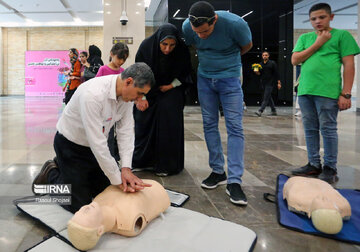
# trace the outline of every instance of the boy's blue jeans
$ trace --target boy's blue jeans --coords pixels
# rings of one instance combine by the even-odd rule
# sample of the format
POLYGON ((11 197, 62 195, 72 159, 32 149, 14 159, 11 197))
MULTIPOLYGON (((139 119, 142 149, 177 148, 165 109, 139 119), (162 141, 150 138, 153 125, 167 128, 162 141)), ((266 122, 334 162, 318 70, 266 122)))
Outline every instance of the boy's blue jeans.
POLYGON ((244 138, 242 121, 243 111, 243 94, 240 81, 238 77, 217 79, 209 78, 205 78, 198 75, 198 79, 197 83, 198 89, 198 95, 202 113, 205 138, 209 154, 209 164, 214 173, 222 174, 224 171, 224 159, 220 135, 218 127, 219 117, 219 101, 222 104, 228 136, 227 147, 228 179, 228 183, 237 183, 241 184, 241 179, 244 169, 244 138))
POLYGON ((319 167, 321 163, 319 151, 320 149, 320 131, 323 138, 324 156, 324 165, 325 165, 336 170, 338 149, 337 119, 339 107, 338 106, 338 100, 325 97, 310 95, 300 95, 298 99, 300 107, 302 113, 302 117, 305 134, 306 143, 308 155, 308 159, 311 165, 319 167))

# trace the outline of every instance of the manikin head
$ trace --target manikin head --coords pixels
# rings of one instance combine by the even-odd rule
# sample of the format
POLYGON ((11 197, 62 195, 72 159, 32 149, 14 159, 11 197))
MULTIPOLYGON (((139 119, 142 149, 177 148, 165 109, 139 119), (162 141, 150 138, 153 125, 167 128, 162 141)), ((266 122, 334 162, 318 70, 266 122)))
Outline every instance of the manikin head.
POLYGON ((313 199, 310 207, 311 219, 313 224, 315 228, 321 232, 328 234, 336 234, 340 232, 342 228, 343 224, 343 220, 338 207, 332 200, 328 198, 326 194, 322 194, 324 195, 319 195, 313 199))
POLYGON ((68 232, 69 238, 75 247, 81 250, 88 250, 94 247, 97 243, 103 233, 104 233, 103 216, 100 206, 97 202, 92 202, 91 204, 81 207, 79 211, 75 213, 75 214, 72 218, 68 223, 68 232))

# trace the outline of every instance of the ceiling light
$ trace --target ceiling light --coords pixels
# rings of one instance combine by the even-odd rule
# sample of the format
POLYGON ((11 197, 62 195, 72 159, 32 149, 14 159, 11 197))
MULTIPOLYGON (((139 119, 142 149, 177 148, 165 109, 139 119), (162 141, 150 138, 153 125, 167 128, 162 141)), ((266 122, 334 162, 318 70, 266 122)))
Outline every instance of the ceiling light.
POLYGON ((179 9, 174 13, 173 17, 175 17, 180 11, 180 9, 179 9))
POLYGON ((111 14, 111 11, 107 11, 106 14, 111 14))
POLYGON ((110 6, 110 3, 105 3, 105 6, 110 6))
POLYGON ((253 13, 253 11, 251 11, 245 14, 246 15, 240 16, 243 18, 253 13))

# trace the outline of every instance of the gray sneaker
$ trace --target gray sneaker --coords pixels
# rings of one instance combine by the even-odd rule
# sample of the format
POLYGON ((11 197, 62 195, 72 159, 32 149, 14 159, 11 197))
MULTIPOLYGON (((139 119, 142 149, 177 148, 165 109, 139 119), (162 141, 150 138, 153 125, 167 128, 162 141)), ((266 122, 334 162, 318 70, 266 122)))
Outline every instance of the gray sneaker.
POLYGON ((261 111, 256 111, 255 114, 259 117, 261 117, 262 113, 261 111))

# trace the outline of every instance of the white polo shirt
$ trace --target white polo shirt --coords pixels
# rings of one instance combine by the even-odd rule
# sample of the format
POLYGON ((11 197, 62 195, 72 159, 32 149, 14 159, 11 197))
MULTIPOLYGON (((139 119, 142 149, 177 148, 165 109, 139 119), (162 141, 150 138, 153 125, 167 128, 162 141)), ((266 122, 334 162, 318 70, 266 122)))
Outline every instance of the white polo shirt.
POLYGON ((133 151, 134 151, 134 130, 133 107, 133 102, 124 102, 121 97, 116 98, 116 82, 118 75, 107 75, 109 76, 97 77, 92 79, 80 85, 65 108, 56 126, 59 133, 69 140, 79 145, 90 147, 104 173, 113 185, 122 184, 120 171, 115 160, 111 155, 108 147, 107 140, 110 129, 116 121, 116 128, 118 147, 120 156, 122 163, 122 167, 127 167, 131 168, 133 151))

